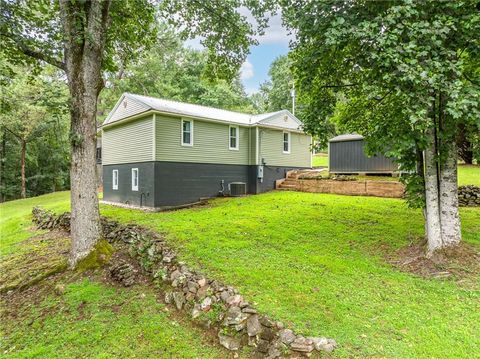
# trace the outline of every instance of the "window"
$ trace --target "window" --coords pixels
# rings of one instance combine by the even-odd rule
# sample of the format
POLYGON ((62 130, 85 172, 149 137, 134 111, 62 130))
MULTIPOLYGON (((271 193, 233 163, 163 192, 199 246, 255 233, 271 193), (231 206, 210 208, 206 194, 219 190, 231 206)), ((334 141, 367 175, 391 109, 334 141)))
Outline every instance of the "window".
POLYGON ((193 121, 189 120, 183 120, 182 118, 182 131, 181 135, 182 137, 181 141, 182 146, 193 146, 193 121))
POLYGON ((289 154, 290 152, 290 133, 288 132, 283 132, 283 153, 289 154))
POLYGON ((112 189, 114 190, 118 190, 118 170, 113 170, 112 173, 112 189))
POLYGON ((232 150, 238 150, 239 148, 239 127, 237 126, 229 126, 229 149, 232 150))
POLYGON ((132 168, 132 191, 138 191, 138 179, 139 181, 138 174, 138 168, 132 168))

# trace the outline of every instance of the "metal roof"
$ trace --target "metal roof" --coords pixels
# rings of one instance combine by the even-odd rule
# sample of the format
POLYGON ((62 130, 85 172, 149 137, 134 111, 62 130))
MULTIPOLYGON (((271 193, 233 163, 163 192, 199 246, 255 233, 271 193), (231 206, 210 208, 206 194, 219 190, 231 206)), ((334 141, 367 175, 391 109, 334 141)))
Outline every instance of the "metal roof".
POLYGON ((335 137, 329 140, 329 142, 341 142, 348 141, 363 140, 364 138, 364 137, 358 134, 344 134, 335 137))
MULTIPOLYGON (((105 125, 122 120, 123 118, 112 119, 113 115, 119 106, 122 99, 131 99, 144 106, 143 111, 154 110, 164 113, 168 113, 185 116, 215 120, 240 125, 252 125, 256 124, 269 125, 272 119, 283 115, 289 117, 298 124, 299 129, 302 122, 287 110, 283 110, 274 112, 254 115, 219 109, 211 107, 168 100, 146 96, 128 93, 124 93, 120 100, 104 121, 103 125, 105 125)), ((282 127, 288 128, 286 125, 282 127)))

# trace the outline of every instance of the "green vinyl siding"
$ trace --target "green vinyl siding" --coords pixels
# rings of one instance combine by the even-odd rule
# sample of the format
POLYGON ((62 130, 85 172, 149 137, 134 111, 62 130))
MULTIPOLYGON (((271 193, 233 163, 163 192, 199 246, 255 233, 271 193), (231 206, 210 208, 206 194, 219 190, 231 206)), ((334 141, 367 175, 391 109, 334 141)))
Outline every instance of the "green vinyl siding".
POLYGON ((265 161, 266 165, 276 166, 311 167, 311 154, 310 149, 311 137, 307 135, 291 132, 290 142, 290 154, 283 153, 283 131, 264 128, 259 128, 259 153, 259 158, 265 161))
POLYGON ((249 129, 250 142, 249 165, 253 165, 257 164, 257 155, 256 148, 257 150, 256 141, 256 127, 253 127, 249 129))
POLYGON ((102 151, 103 155, 102 162, 103 165, 127 163, 152 161, 153 157, 153 127, 152 114, 144 118, 105 128, 103 131, 102 142, 102 151))
POLYGON ((249 128, 240 126, 239 129, 239 150, 229 150, 229 125, 203 121, 199 120, 193 120, 193 146, 181 146, 181 119, 179 118, 156 115, 156 161, 183 162, 206 163, 231 164, 236 164, 249 165, 249 128))

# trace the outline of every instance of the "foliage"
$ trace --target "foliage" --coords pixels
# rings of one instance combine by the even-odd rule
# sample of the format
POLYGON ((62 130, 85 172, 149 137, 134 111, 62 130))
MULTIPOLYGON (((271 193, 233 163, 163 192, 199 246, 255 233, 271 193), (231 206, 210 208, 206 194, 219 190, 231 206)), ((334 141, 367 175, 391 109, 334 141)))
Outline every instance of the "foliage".
POLYGON ((270 79, 260 85, 260 92, 265 102, 264 112, 272 112, 285 109, 292 110, 292 97, 291 92, 293 88, 293 76, 291 72, 291 62, 288 56, 284 55, 276 58, 270 65, 269 74, 270 79))
POLYGON ((251 112, 253 108, 237 75, 233 80, 213 79, 206 76, 208 59, 206 52, 184 48, 179 38, 172 31, 162 27, 159 42, 143 54, 137 63, 126 68, 117 74, 113 74, 107 83, 107 87, 100 96, 99 105, 99 112, 105 117, 120 97, 122 93, 127 92, 191 103, 195 103, 207 106, 245 112, 251 112))
POLYGON ((21 159, 21 146, 23 141, 27 144, 26 163, 27 195, 33 196, 49 192, 68 188, 69 177, 68 168, 69 164, 68 135, 68 97, 66 85, 58 72, 49 66, 39 73, 33 72, 32 67, 11 67, 12 72, 2 72, 2 79, 4 84, 1 98, 0 133, 2 144, 2 167, 1 196, 3 200, 19 198, 21 189, 20 173, 21 159))
MULTIPOLYGON (((149 213, 106 206, 100 207, 103 214, 125 223, 137 222, 164 233, 169 244, 178 247, 183 260, 199 266, 207 274, 239 288, 250 302, 255 302, 260 310, 281 321, 290 322, 305 334, 331 336, 340 342, 337 357, 393 357, 400 358, 423 357, 468 357, 480 349, 478 307, 480 302, 478 287, 478 273, 473 273, 473 283, 457 283, 449 280, 425 279, 399 271, 385 262, 383 254, 405 246, 423 234, 422 211, 407 208, 401 200, 288 192, 274 192, 266 194, 235 199, 217 199, 202 207, 162 213, 149 213)), ((113 321, 107 306, 99 304, 111 303, 110 290, 92 283, 68 287, 65 298, 76 298, 69 308, 74 316, 65 313, 49 314, 41 332, 34 326, 21 325, 14 336, 9 336, 8 343, 16 342, 24 345, 29 338, 42 335, 23 349, 39 348, 40 343, 50 343, 55 349, 61 341, 66 342, 62 333, 69 333, 65 326, 82 326, 83 321, 76 321, 75 309, 82 300, 87 301, 86 314, 92 315, 89 328, 102 337, 102 349, 95 344, 90 348, 98 352, 110 348, 106 344, 124 334, 117 321, 113 321), (93 326, 98 317, 108 319, 93 326)), ((10 220, 29 213, 35 204, 41 203, 58 213, 67 210, 69 194, 65 192, 0 205, 3 216, 10 220)), ((475 208, 462 208, 463 236, 467 243, 480 249, 480 211, 475 208)), ((150 327, 140 314, 135 316, 140 323, 133 323, 125 313, 132 313, 133 307, 127 307, 118 318, 128 329, 129 336, 140 328, 150 327)), ((71 340, 91 342, 89 329, 71 340)), ((155 317, 154 323, 172 328, 168 321, 155 317)), ((156 339, 149 340, 149 345, 159 345, 159 332, 156 328, 156 339)), ((150 314, 151 305, 141 300, 141 307, 150 314)), ((115 291, 114 297, 122 298, 127 292, 115 291)), ((68 353, 74 353, 74 346, 67 346, 68 353)), ((146 347, 138 347, 145 354, 146 347)), ((141 293, 133 287, 132 293, 141 293)))
POLYGON ((421 2, 413 1, 338 2, 327 0, 315 2, 289 1, 282 2, 282 12, 287 25, 298 32, 291 56, 293 61, 294 73, 306 114, 304 120, 308 131, 321 137, 328 124, 327 118, 340 109, 344 129, 362 134, 367 138, 369 153, 382 152, 397 158, 403 170, 415 171, 416 161, 416 151, 424 149, 426 144, 425 130, 432 125, 432 114, 438 112, 442 120, 440 137, 442 146, 451 144, 459 122, 480 122, 479 104, 480 100, 478 62, 480 43, 474 34, 480 33, 480 18, 476 1, 470 0, 451 2, 425 1, 421 2), (339 99, 343 99, 342 108, 336 108, 339 99))

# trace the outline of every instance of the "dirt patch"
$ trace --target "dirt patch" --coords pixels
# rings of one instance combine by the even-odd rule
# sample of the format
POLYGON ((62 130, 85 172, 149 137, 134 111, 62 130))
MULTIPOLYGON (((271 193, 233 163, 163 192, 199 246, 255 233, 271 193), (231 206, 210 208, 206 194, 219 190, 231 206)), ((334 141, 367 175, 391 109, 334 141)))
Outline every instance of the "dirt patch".
POLYGON ((452 279, 460 283, 471 284, 475 283, 480 272, 480 252, 474 247, 463 242, 456 246, 437 251, 430 259, 426 257, 426 240, 418 240, 405 247, 402 248, 392 255, 387 257, 388 262, 401 270, 426 278, 447 278, 452 279))

